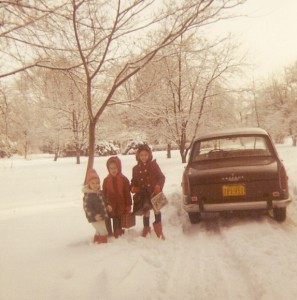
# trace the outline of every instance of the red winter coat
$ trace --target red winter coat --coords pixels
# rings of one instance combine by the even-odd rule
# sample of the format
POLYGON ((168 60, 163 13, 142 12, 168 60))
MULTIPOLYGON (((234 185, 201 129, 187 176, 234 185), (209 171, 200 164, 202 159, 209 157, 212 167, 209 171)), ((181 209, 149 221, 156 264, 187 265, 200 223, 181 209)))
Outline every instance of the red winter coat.
POLYGON ((161 190, 163 189, 165 181, 165 177, 155 159, 153 161, 151 155, 150 158, 148 162, 144 163, 142 162, 137 158, 138 162, 136 166, 133 167, 132 172, 131 188, 135 187, 138 188, 146 188, 151 195, 155 192, 154 191, 156 185, 160 186, 161 190))
POLYGON ((108 202, 112 206, 112 210, 109 214, 111 217, 120 216, 126 212, 130 208, 132 204, 130 189, 130 184, 128 179, 121 172, 121 164, 120 160, 116 157, 111 157, 107 162, 107 166, 111 161, 116 163, 118 167, 119 172, 117 176, 113 176, 110 174, 104 179, 103 184, 103 189, 104 195, 108 202))

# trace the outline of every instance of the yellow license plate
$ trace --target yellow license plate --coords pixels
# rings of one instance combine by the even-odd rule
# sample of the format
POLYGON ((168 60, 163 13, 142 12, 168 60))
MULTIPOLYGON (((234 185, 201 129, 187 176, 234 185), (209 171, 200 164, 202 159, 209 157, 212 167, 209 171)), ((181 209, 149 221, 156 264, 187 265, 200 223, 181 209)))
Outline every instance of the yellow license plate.
POLYGON ((241 184, 236 184, 238 185, 223 185, 222 188, 222 193, 224 197, 235 196, 244 196, 246 194, 245 189, 245 185, 241 184))

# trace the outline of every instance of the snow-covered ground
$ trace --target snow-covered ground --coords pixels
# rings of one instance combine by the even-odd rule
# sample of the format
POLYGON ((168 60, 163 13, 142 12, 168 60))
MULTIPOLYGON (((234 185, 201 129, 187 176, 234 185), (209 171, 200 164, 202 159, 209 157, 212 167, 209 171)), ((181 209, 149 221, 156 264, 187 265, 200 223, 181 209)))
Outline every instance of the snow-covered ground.
MULTIPOLYGON (((297 300, 297 148, 285 145, 278 146, 278 150, 287 168, 291 194, 294 202, 288 207, 288 216, 286 222, 279 224, 268 216, 254 214, 230 217, 208 216, 201 224, 191 225, 181 207, 181 176, 183 169, 178 152, 174 152, 171 160, 166 159, 164 152, 153 153, 166 176, 165 192, 170 202, 163 210, 163 223, 166 241, 158 240, 153 234, 145 239, 141 237, 142 219, 137 217, 135 228, 127 230, 125 235, 117 240, 113 238, 105 245, 92 245, 93 229, 86 219, 83 212, 81 187, 86 167, 86 159, 79 165, 75 164, 74 158, 64 158, 54 162, 51 156, 32 156, 31 161, 18 158, 0 160, 0 237, 1 241, 0 254, 0 299, 10 300, 37 299, 61 300, 72 299, 82 300, 100 299, 112 300, 123 299, 156 300, 160 299, 207 300, 223 299, 274 300, 297 300)), ((136 163, 134 156, 121 156, 124 174, 130 179, 132 166, 136 163)), ((105 157, 95 159, 95 167, 102 179, 106 176, 105 157)))

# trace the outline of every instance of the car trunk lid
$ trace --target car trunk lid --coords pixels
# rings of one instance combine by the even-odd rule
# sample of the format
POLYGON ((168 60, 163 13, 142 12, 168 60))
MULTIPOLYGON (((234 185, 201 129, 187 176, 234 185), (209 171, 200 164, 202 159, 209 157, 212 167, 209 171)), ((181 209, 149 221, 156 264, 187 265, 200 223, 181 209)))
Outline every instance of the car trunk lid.
POLYGON ((212 162, 195 165, 188 169, 191 190, 191 194, 195 199, 203 201, 203 203, 223 203, 253 201, 268 201, 272 199, 275 191, 279 191, 278 168, 278 164, 276 160, 271 158, 267 159, 258 159, 252 158, 241 162, 232 160, 232 163, 226 161, 222 162, 212 162))
POLYGON ((196 163, 190 166, 188 170, 190 185, 194 185, 199 184, 199 185, 216 183, 233 183, 240 182, 263 181, 271 180, 277 178, 277 161, 272 158, 251 158, 244 161, 240 160, 230 159, 222 161, 216 161, 214 160, 201 163, 196 163))

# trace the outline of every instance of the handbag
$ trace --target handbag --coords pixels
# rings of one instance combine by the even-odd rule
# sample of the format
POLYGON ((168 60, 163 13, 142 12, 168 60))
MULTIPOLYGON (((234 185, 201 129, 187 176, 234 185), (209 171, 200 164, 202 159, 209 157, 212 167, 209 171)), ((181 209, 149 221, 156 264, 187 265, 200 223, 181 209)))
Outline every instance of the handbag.
POLYGON ((161 192, 157 194, 153 197, 152 196, 151 202, 153 207, 156 212, 159 212, 163 206, 164 207, 168 202, 168 201, 166 197, 163 192, 161 192))
POLYGON ((133 196, 133 214, 135 215, 142 216, 146 212, 152 208, 151 198, 149 192, 145 189, 141 189, 140 191, 133 196))
POLYGON ((135 215, 131 213, 123 213, 125 214, 121 215, 121 224, 122 228, 130 228, 134 226, 135 226, 135 215))

